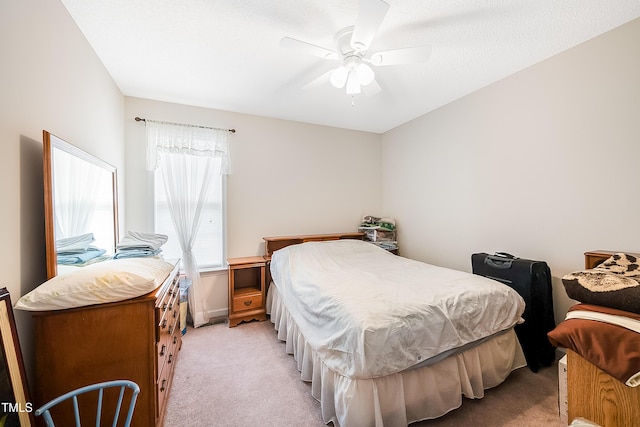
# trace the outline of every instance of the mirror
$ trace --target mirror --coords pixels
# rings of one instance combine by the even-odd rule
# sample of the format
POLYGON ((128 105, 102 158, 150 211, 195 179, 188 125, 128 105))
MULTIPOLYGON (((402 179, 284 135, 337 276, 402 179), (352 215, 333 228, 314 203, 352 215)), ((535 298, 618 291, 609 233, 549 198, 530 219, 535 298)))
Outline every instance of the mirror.
POLYGON ((110 258, 114 255, 118 237, 117 204, 117 172, 115 167, 68 143, 45 130, 43 134, 43 156, 45 207, 45 229, 47 272, 48 279, 57 275, 62 267, 77 267, 110 258))

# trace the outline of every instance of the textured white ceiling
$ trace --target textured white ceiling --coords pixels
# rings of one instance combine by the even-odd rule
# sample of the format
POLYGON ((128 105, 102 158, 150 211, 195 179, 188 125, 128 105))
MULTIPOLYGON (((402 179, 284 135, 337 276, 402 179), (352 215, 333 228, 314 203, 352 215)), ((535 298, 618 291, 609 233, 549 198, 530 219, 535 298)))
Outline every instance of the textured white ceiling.
POLYGON ((354 101, 341 90, 326 84, 305 91, 302 86, 337 66, 338 62, 295 53, 279 47, 280 38, 287 36, 332 49, 334 36, 340 29, 354 24, 358 13, 358 0, 61 0, 124 95, 338 127, 382 133, 538 62, 632 20, 640 16, 640 0, 388 0, 391 6, 370 48, 376 51, 427 44, 433 48, 430 60, 425 63, 374 68, 382 91, 375 96, 356 95, 354 101))

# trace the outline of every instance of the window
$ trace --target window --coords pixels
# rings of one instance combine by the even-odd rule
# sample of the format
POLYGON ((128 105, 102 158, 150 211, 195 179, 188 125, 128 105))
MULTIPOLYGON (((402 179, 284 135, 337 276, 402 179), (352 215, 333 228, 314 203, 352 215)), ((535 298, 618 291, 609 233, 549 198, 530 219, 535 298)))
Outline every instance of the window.
MULTIPOLYGON (((203 208, 200 225, 194 245, 194 253, 200 271, 212 270, 224 268, 225 217, 226 175, 214 174, 213 180, 210 184, 208 197, 203 208)), ((167 243, 163 247, 163 256, 168 259, 182 258, 182 250, 170 214, 165 187, 163 183, 161 170, 159 166, 154 172, 154 214, 155 232, 169 236, 167 243)), ((193 162, 205 162, 205 157, 191 156, 193 162)), ((221 160, 214 157, 213 161, 219 164, 221 160)), ((194 168, 200 171, 204 168, 194 168)))

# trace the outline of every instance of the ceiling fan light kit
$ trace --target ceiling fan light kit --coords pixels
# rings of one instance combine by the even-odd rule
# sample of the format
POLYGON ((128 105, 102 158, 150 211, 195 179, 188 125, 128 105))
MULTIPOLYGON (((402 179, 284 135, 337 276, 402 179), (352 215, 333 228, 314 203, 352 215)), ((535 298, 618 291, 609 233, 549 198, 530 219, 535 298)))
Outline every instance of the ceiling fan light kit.
POLYGON ((331 84, 337 88, 342 88, 346 86, 346 94, 351 95, 356 94, 361 92, 361 87, 372 83, 375 77, 375 73, 367 64, 363 63, 361 58, 357 56, 352 56, 345 59, 344 65, 339 66, 331 73, 330 80, 331 84))
POLYGON ((347 95, 353 95, 361 93, 361 86, 355 73, 351 72, 350 71, 346 86, 346 91, 347 95))
POLYGON ((358 81, 359 81, 361 85, 366 86, 374 80, 375 75, 373 70, 367 64, 361 63, 357 65, 357 66, 355 71, 358 77, 358 81))
POLYGON ((330 81, 333 86, 337 88, 343 88, 349 76, 349 71, 346 67, 341 65, 337 68, 333 70, 330 77, 330 81))
POLYGON ((374 94, 380 92, 380 86, 375 80, 375 72, 368 64, 375 66, 383 66, 416 63, 428 60, 432 49, 428 45, 377 52, 368 53, 368 49, 376 34, 389 8, 389 4, 383 0, 359 0, 359 9, 355 25, 344 28, 337 32, 334 38, 335 50, 331 50, 289 37, 284 37, 280 42, 280 47, 330 60, 342 60, 342 64, 329 73, 329 81, 336 88, 345 88, 346 94, 352 96, 361 93, 363 87, 371 85, 372 89, 366 90, 367 94, 374 94))

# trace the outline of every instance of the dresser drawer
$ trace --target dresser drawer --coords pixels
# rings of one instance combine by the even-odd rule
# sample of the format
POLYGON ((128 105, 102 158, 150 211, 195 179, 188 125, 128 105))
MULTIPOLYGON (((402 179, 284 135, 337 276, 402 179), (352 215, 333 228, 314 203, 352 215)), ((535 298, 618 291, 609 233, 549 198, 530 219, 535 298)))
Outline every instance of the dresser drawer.
POLYGON ((159 374, 163 370, 165 363, 170 363, 175 357, 177 351, 176 344, 177 333, 179 335, 179 307, 175 304, 172 309, 165 312, 164 316, 159 325, 159 338, 157 344, 158 370, 159 374))
POLYGON ((246 310, 252 310, 262 308, 263 304, 262 299, 262 293, 255 292, 253 293, 247 293, 239 295, 234 296, 233 301, 233 308, 234 312, 238 312, 246 310))
MULTIPOLYGON (((173 371, 178 353, 181 346, 181 341, 180 332, 177 321, 172 321, 161 335, 161 338, 157 345, 158 368, 157 391, 158 407, 160 411, 164 410, 166 397, 173 377, 173 371)), ((173 319, 172 315, 170 318, 173 319)))
POLYGON ((157 389, 157 412, 156 417, 160 416, 164 410, 165 405, 169 390, 171 381, 170 370, 166 369, 159 378, 156 385, 157 389))
POLYGON ((161 321, 159 325, 160 333, 158 342, 160 342, 164 339, 169 340, 172 335, 179 329, 179 316, 178 309, 177 307, 172 310, 166 312, 164 317, 161 321))
POLYGON ((158 368, 158 377, 159 377, 163 369, 170 351, 170 341, 171 337, 166 329, 165 332, 160 334, 160 338, 156 345, 157 356, 158 362, 157 366, 158 368))
POLYGON ((167 291, 156 306, 158 313, 158 337, 164 332, 170 329, 172 323, 177 319, 179 319, 179 285, 177 281, 174 281, 167 291))
POLYGON ((170 374, 170 371, 175 363, 175 362, 179 348, 177 344, 178 340, 176 336, 167 336, 167 339, 162 342, 158 344, 158 366, 159 378, 166 374, 170 374))

